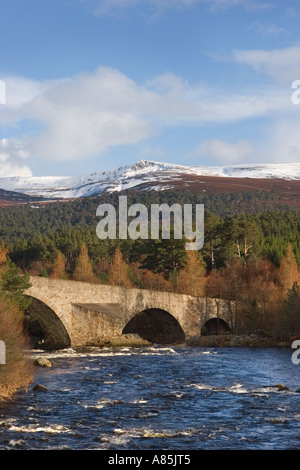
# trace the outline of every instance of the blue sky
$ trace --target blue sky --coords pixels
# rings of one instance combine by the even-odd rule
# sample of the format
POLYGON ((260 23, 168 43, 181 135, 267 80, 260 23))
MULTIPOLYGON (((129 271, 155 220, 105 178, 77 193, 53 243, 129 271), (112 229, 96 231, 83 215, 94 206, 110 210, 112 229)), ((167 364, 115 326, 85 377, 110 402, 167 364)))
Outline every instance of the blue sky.
POLYGON ((300 0, 11 0, 1 0, 0 60, 0 80, 6 84, 6 104, 0 104, 0 176, 25 175, 79 175, 130 164, 143 159, 191 165, 229 165, 247 163, 300 162, 300 106, 292 102, 292 82, 300 79, 300 0))

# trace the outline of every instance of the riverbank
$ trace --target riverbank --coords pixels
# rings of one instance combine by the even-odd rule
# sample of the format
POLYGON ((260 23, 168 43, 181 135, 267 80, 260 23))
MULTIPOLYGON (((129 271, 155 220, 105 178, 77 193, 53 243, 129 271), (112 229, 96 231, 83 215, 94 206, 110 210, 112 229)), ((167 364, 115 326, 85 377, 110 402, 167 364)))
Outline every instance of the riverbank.
POLYGON ((223 334, 219 335, 214 335, 202 336, 189 342, 189 346, 210 347, 290 347, 292 342, 291 340, 281 341, 277 339, 272 337, 262 336, 254 334, 244 335, 236 335, 223 334))
MULTIPOLYGON (((285 341, 264 335, 255 334, 250 334, 237 335, 229 334, 225 334, 201 336, 189 340, 184 344, 188 346, 209 347, 290 347, 292 343, 293 339, 285 340, 285 341)), ((150 346, 152 343, 147 340, 143 339, 137 334, 124 334, 114 337, 112 337, 93 346, 117 348, 115 347, 137 347, 150 346)), ((174 345, 172 342, 170 345, 174 345)))
POLYGON ((3 403, 11 401, 16 393, 21 389, 25 389, 30 386, 34 379, 34 372, 32 372, 30 376, 26 377, 22 380, 21 379, 11 384, 5 383, 1 383, 1 380, 0 383, 0 405, 3 403))
POLYGON ((11 400, 18 391, 23 388, 27 388, 32 382, 34 380, 35 372, 33 360, 24 355, 22 351, 17 351, 19 352, 14 352, 13 356, 10 355, 6 364, 0 364, 0 404, 7 401, 11 400))
MULTIPOLYGON (((182 343, 182 345, 194 347, 273 347, 290 347, 295 338, 291 338, 286 340, 279 340, 271 336, 255 334, 243 334, 241 335, 225 334, 201 336, 191 339, 186 342, 182 343)), ((137 334, 131 334, 123 334, 108 338, 104 341, 102 340, 97 343, 93 343, 86 345, 89 346, 102 348, 137 347, 141 347, 150 346, 154 344, 147 340, 142 338, 137 334)), ((167 343, 171 346, 177 345, 180 343, 167 343)))

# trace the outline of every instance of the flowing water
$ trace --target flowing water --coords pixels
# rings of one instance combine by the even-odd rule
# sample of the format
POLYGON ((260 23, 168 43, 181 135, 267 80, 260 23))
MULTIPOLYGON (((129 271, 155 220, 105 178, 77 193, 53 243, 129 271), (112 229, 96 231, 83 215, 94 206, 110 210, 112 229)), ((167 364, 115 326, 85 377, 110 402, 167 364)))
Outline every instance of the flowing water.
POLYGON ((97 449, 121 450, 148 449, 170 450, 235 449, 300 449, 300 393, 295 393, 300 387, 300 365, 294 365, 291 359, 292 351, 287 348, 227 348, 163 347, 157 346, 143 348, 98 349, 94 348, 76 351, 69 349, 52 353, 34 352, 33 355, 49 357, 53 363, 52 368, 37 368, 34 383, 29 386, 27 391, 20 391, 11 402, 0 405, 0 449, 78 449, 82 450, 97 449), (35 383, 43 384, 48 391, 32 391, 35 383), (272 386, 282 382, 290 389, 280 391, 272 386))

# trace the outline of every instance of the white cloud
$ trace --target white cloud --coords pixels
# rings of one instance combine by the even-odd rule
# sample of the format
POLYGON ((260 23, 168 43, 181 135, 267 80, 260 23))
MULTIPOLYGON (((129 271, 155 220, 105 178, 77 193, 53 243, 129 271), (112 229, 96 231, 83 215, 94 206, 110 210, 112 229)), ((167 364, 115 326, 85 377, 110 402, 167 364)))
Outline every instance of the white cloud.
POLYGON ((261 141, 253 144, 247 141, 240 141, 231 143, 217 139, 205 140, 193 151, 186 155, 186 158, 193 159, 204 159, 207 161, 211 160, 214 164, 225 165, 229 164, 254 163, 260 162, 269 163, 293 163, 300 162, 300 136, 299 132, 300 124, 300 117, 297 112, 294 119, 285 119, 277 120, 265 127, 261 141))
POLYGON ((198 0, 82 0, 91 3, 94 9, 95 14, 98 16, 109 14, 115 15, 121 12, 134 8, 150 8, 154 12, 160 12, 164 11, 168 9, 175 9, 189 7, 194 5, 200 1, 198 0))
POLYGON ((282 112, 291 108, 290 91, 290 87, 284 94, 282 89, 267 86, 257 89, 253 92, 235 93, 213 88, 201 83, 198 85, 191 85, 187 82, 170 74, 166 74, 146 83, 152 90, 151 100, 148 104, 147 111, 155 120, 163 125, 203 124, 212 123, 233 122, 238 120, 251 118, 273 114, 275 112, 282 112))
POLYGON ((254 21, 249 27, 250 30, 254 30, 255 31, 260 35, 264 36, 265 37, 272 36, 270 37, 275 37, 281 34, 288 34, 287 30, 281 27, 271 23, 263 23, 259 21, 254 21))
POLYGON ((292 120, 284 120, 286 119, 279 120, 271 124, 265 134, 265 142, 260 147, 259 152, 261 161, 282 163, 280 162, 300 162, 300 136, 299 132, 300 124, 300 117, 296 117, 292 120))
POLYGON ((150 8, 151 10, 159 13, 169 9, 175 9, 179 10, 183 8, 187 8, 202 4, 212 12, 215 13, 220 10, 231 8, 237 6, 242 6, 248 11, 254 11, 273 7, 271 2, 265 2, 257 0, 82 0, 80 1, 91 3, 94 9, 95 14, 99 16, 109 14, 114 14, 134 8, 150 8))
POLYGON ((0 121, 4 124, 10 124, 28 120, 36 122, 41 129, 39 135, 23 138, 24 149, 32 155, 53 159, 69 160, 83 158, 99 154, 107 150, 110 146, 135 143, 148 137, 152 131, 148 122, 140 115, 143 108, 140 102, 147 99, 147 90, 141 89, 132 81, 115 70, 100 68, 93 74, 85 74, 73 79, 55 82, 40 94, 32 94, 32 100, 17 99, 23 103, 17 109, 8 107, 1 112, 0 121))
MULTIPOLYGON (((93 73, 80 75, 74 78, 42 83, 26 80, 12 78, 7 81, 9 90, 17 90, 10 97, 11 103, 1 109, 0 122, 4 125, 25 126, 27 121, 34 128, 34 132, 21 137, 18 142, 18 152, 22 149, 29 156, 54 160, 77 160, 100 155, 112 147, 127 144, 134 144, 146 140, 154 134, 169 126, 198 125, 231 122, 262 116, 281 114, 292 107, 289 89, 286 96, 276 89, 265 88, 253 93, 224 93, 224 90, 215 90, 202 83, 192 86, 186 81, 172 74, 166 74, 149 81, 144 86, 140 86, 119 71, 101 66, 93 73)), ((8 141, 7 153, 11 148, 12 159, 16 158, 15 141, 8 141)), ((235 152, 241 152, 243 148, 235 148, 235 152)), ((227 155, 223 146, 223 159, 227 155)))
POLYGON ((31 101, 37 96, 41 95, 46 91, 49 86, 51 82, 41 82, 34 80, 28 79, 21 77, 15 77, 9 76, 4 78, 6 85, 6 92, 7 96, 6 105, 10 108, 18 108, 22 106, 26 103, 31 101))
POLYGON ((290 82, 300 77, 300 47, 295 46, 286 48, 271 50, 248 50, 244 51, 240 50, 235 50, 232 56, 233 60, 238 63, 247 65, 259 72, 271 76, 281 83, 290 82))
POLYGON ((28 104, 30 107, 35 99, 44 95, 50 90, 60 84, 65 82, 65 79, 59 80, 38 81, 22 77, 7 76, 2 78, 5 84, 6 92, 6 98, 5 107, 2 108, 0 114, 0 123, 6 124, 13 123, 20 120, 22 118, 22 114, 24 111, 24 118, 28 117, 28 104))
POLYGON ((279 119, 265 127, 262 139, 254 144, 247 141, 241 141, 230 143, 222 140, 214 139, 203 141, 195 150, 188 153, 185 158, 194 159, 199 159, 207 161, 211 160, 215 164, 221 165, 264 162, 265 163, 293 163, 300 162, 300 136, 299 132, 300 124, 300 116, 296 114, 294 119, 279 119))
POLYGON ((29 168, 26 164, 25 160, 27 156, 19 142, 15 140, 10 140, 2 139, 0 142, 0 177, 17 176, 31 176, 31 172, 29 168))
POLYGON ((252 12, 259 10, 264 10, 274 8, 271 2, 258 1, 254 0, 198 0, 200 4, 201 2, 206 3, 210 6, 212 11, 216 11, 231 8, 236 6, 240 6, 244 7, 247 11, 252 12))
POLYGON ((286 8, 285 12, 285 16, 288 18, 298 18, 299 16, 299 12, 296 7, 295 7, 289 6, 291 7, 286 8))
POLYGON ((189 154, 189 157, 195 157, 204 158, 212 160, 216 163, 224 165, 225 164, 237 164, 242 162, 249 161, 253 153, 253 149, 249 142, 245 141, 239 141, 234 143, 230 143, 216 139, 213 139, 204 141, 199 145, 195 151, 189 154))

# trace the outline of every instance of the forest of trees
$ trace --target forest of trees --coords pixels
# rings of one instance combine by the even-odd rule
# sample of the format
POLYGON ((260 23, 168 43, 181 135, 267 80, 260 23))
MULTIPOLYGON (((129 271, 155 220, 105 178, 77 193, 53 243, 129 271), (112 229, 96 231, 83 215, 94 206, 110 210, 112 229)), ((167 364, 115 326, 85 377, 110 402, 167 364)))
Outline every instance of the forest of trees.
POLYGON ((0 208, 0 238, 7 248, 10 260, 24 272, 34 275, 149 289, 161 290, 233 300, 237 314, 234 331, 238 333, 263 330, 283 338, 300 332, 300 295, 299 291, 300 237, 300 212, 277 204, 276 195, 262 191, 206 196, 191 195, 183 191, 159 193, 155 191, 142 193, 126 193, 129 204, 139 202, 149 206, 154 203, 205 203, 205 243, 200 251, 185 251, 185 239, 157 240, 99 240, 96 235, 96 209, 100 203, 107 202, 117 205, 117 196, 113 194, 109 196, 40 205, 33 207, 29 205, 0 208))

